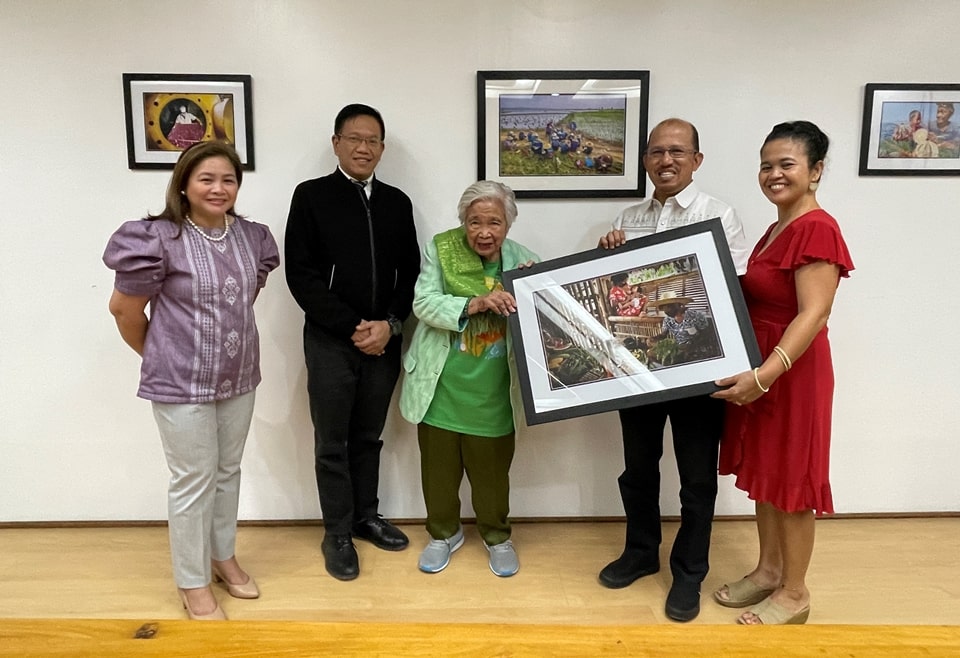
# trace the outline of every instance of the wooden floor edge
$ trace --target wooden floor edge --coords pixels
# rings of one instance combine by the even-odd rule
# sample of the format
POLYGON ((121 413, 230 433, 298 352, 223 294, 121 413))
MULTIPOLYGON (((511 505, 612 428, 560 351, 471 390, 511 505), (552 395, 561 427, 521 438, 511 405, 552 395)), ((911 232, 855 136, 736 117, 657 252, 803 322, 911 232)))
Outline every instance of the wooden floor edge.
POLYGON ((647 655, 703 658, 721 656, 745 657, 831 655, 878 658, 903 658, 907 656, 960 656, 960 626, 861 626, 839 625, 777 626, 754 628, 733 625, 719 626, 582 626, 578 625, 367 623, 267 621, 194 623, 186 620, 143 621, 138 619, 50 619, 22 620, 0 619, 0 656, 121 655, 193 656, 198 655, 257 656, 324 655, 334 652, 341 656, 388 655, 418 657, 439 655, 456 645, 458 656, 545 656, 647 655), (645 651, 656 646, 655 655, 645 651))
MULTIPOLYGON (((0 521, 0 530, 7 529, 82 528, 117 528, 160 527, 168 525, 166 520, 66 520, 44 521, 31 520, 29 521, 0 521)), ((821 517, 821 521, 861 519, 929 519, 960 518, 960 510, 954 511, 922 512, 878 512, 837 514, 821 517)), ((624 523, 626 518, 609 516, 597 517, 585 517, 581 516, 561 517, 518 517, 510 519, 514 523, 624 523)), ((268 519, 258 520, 238 520, 239 527, 276 527, 323 526, 322 519, 268 519)), ((715 517, 715 522, 740 521, 753 521, 753 515, 724 515, 715 517)), ((398 525, 424 525, 425 518, 392 518, 392 522, 398 525)), ((665 516, 661 518, 665 522, 679 522, 680 516, 665 516)), ((465 518, 462 523, 469 524, 476 523, 474 518, 465 518)))

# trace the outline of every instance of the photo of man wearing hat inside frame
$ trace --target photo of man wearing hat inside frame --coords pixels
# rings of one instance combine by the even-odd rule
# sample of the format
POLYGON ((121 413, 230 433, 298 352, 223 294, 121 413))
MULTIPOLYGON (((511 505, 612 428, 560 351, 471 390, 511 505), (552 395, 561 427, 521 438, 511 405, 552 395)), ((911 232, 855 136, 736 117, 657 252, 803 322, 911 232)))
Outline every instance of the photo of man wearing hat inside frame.
POLYGON ((721 355, 719 340, 714 326, 705 313, 687 307, 694 300, 690 297, 680 296, 675 292, 667 291, 658 299, 649 301, 647 307, 656 309, 663 314, 661 334, 646 338, 648 366, 653 369, 716 357, 721 355))

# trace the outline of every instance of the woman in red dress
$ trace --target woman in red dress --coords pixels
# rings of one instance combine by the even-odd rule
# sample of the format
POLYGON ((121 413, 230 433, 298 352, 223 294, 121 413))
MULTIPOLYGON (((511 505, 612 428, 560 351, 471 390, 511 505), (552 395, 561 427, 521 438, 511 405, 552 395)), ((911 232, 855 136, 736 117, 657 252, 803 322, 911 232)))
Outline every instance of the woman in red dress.
POLYGON ((854 267, 836 221, 819 206, 816 197, 829 141, 826 135, 811 122, 799 121, 777 125, 762 144, 759 182, 762 192, 777 207, 778 221, 770 227, 754 249, 741 283, 761 353, 767 357, 760 367, 716 382, 726 389, 713 395, 729 402, 720 454, 719 473, 736 475, 736 485, 755 501, 760 550, 758 566, 741 580, 722 587, 714 595, 719 604, 731 607, 755 606, 737 619, 742 624, 804 623, 809 615, 811 597, 804 581, 814 546, 814 516, 834 512, 829 479, 829 451, 834 377, 826 326, 840 278, 846 276, 854 267))
POLYGON ((636 286, 628 285, 628 274, 619 272, 611 277, 612 284, 608 297, 613 313, 618 316, 639 316, 644 313, 647 303, 647 297, 638 291, 636 286))

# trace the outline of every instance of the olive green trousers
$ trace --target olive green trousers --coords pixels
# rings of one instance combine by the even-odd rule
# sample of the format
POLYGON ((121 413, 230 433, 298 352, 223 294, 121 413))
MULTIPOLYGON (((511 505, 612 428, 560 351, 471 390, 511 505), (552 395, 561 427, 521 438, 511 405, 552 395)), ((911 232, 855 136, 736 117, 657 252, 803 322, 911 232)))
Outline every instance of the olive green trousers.
POLYGON ((465 472, 470 483, 472 505, 476 515, 478 531, 487 545, 497 545, 510 538, 511 528, 508 520, 509 508, 509 471, 515 451, 515 436, 513 432, 500 437, 475 436, 438 428, 421 422, 418 426, 418 436, 421 456, 421 481, 427 513, 426 529, 433 539, 445 539, 454 535, 459 527, 461 504, 458 492, 465 472))

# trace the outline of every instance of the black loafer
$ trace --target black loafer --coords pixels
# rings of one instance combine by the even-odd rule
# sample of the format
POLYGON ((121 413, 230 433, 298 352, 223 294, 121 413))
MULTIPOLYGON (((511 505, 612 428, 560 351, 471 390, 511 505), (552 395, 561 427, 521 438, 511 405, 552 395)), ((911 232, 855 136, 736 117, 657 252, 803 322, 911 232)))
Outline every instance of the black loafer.
POLYGON ((337 535, 325 534, 321 547, 325 562, 325 568, 332 577, 345 581, 356 579, 359 574, 359 564, 356 549, 349 535, 337 535))
POLYGON ((681 583, 674 581, 666 599, 665 612, 670 619, 680 622, 688 622, 697 617, 700 611, 700 587, 698 583, 681 583))
POLYGON ((657 573, 661 569, 658 561, 649 562, 642 559, 636 554, 624 552, 620 557, 603 568, 599 574, 599 580, 602 585, 612 589, 617 589, 627 587, 639 578, 657 573))
POLYGON ((405 549, 409 543, 408 537, 399 529, 381 517, 377 516, 359 521, 353 525, 353 536, 370 542, 379 548, 390 551, 399 551, 405 549))

